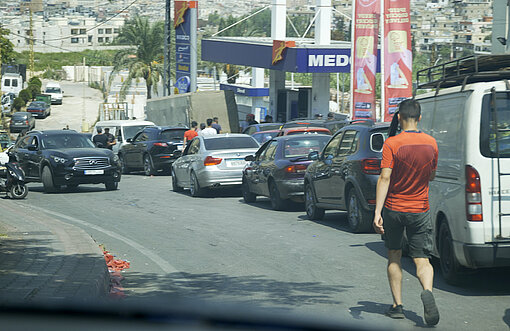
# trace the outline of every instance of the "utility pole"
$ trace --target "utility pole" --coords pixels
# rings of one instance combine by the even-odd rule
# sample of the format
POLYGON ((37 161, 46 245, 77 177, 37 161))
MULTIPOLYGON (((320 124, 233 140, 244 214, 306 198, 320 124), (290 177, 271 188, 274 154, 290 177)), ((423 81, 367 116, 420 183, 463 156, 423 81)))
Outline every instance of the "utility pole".
POLYGON ((191 50, 190 65, 190 92, 193 93, 197 91, 197 66, 198 62, 197 45, 198 16, 198 1, 190 1, 190 41, 191 47, 190 52, 191 50))
POLYGON ((165 15, 165 33, 164 56, 164 78, 163 76, 164 84, 164 90, 163 95, 166 96, 171 95, 171 90, 172 86, 171 81, 171 29, 173 28, 171 10, 171 0, 166 0, 165 15))
POLYGON ((29 11, 30 15, 30 19, 29 24, 30 22, 29 31, 29 40, 30 50, 29 67, 30 77, 31 79, 34 75, 34 46, 33 27, 33 16, 32 7, 30 7, 29 11))

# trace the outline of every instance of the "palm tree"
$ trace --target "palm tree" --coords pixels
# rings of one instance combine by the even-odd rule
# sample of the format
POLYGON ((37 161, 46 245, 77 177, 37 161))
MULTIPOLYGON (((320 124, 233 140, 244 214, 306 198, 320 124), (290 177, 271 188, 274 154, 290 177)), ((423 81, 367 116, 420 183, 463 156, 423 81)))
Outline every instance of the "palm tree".
POLYGON ((114 57, 114 67, 110 76, 110 85, 114 75, 118 74, 120 70, 127 68, 129 72, 127 79, 123 82, 122 87, 120 92, 121 98, 125 97, 127 91, 131 85, 133 78, 137 81, 141 78, 145 80, 147 91, 147 99, 151 99, 152 95, 152 89, 157 94, 157 85, 163 73, 164 28, 164 23, 160 22, 150 23, 147 17, 137 16, 126 23, 116 40, 120 44, 129 45, 134 47, 118 51, 114 57))

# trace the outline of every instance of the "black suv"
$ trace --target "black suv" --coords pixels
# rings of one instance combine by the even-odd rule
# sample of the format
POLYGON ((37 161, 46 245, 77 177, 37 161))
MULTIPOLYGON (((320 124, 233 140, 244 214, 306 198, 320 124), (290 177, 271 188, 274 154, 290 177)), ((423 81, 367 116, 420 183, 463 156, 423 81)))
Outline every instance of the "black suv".
POLYGON ((120 148, 118 153, 122 167, 123 173, 128 173, 135 170, 143 170, 147 176, 154 175, 161 171, 168 174, 171 172, 171 164, 180 156, 174 152, 182 149, 183 144, 184 134, 189 128, 183 127, 171 127, 149 126, 141 130, 131 139, 127 140, 128 144, 125 144, 120 148))
POLYGON ((96 148, 92 142, 85 136, 72 130, 51 130, 49 131, 29 131, 25 137, 20 139, 12 149, 11 154, 21 166, 25 173, 27 182, 42 182, 46 192, 53 192, 63 185, 70 187, 76 187, 80 184, 95 184, 104 183, 107 190, 116 190, 121 177, 118 159, 111 150, 96 148))
POLYGON ((314 221, 322 218, 326 209, 339 209, 348 211, 349 226, 353 232, 366 232, 371 231, 376 197, 376 186, 380 170, 380 164, 382 156, 382 148, 388 133, 389 123, 379 123, 375 124, 371 121, 361 121, 346 126, 339 130, 331 139, 319 155, 318 151, 310 153, 309 159, 315 160, 307 169, 305 176, 305 203, 307 216, 314 221))

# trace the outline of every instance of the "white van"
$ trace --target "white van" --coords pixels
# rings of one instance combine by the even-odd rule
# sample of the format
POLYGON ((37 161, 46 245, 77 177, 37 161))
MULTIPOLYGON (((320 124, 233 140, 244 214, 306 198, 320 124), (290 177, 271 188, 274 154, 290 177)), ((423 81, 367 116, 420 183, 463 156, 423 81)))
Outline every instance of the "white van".
POLYGON ((421 130, 431 135, 437 140, 439 151, 439 160, 435 179, 430 184, 430 206, 433 219, 435 255, 440 258, 442 274, 449 283, 456 283, 465 269, 510 266, 510 86, 503 81, 475 82, 480 80, 487 81, 491 78, 483 77, 474 72, 466 81, 476 81, 462 87, 464 75, 444 80, 444 85, 455 86, 416 96, 422 107, 421 130))
POLYGON ((64 91, 61 88, 60 84, 58 83, 52 82, 48 82, 44 90, 44 94, 52 95, 51 96, 51 103, 53 104, 57 104, 61 105, 62 104, 63 96, 64 91))
POLYGON ((12 73, 5 73, 2 77, 1 86, 1 90, 3 94, 12 93, 16 96, 18 96, 19 92, 23 89, 23 79, 21 75, 20 74, 12 73))
POLYGON ((148 126, 154 126, 155 124, 149 121, 131 120, 111 120, 109 121, 101 121, 97 122, 94 128, 92 136, 97 135, 97 128, 99 127, 103 129, 108 128, 110 129, 110 133, 114 135, 116 139, 117 144, 113 146, 113 152, 117 154, 121 146, 127 143, 127 139, 133 138, 137 132, 144 128, 148 126))

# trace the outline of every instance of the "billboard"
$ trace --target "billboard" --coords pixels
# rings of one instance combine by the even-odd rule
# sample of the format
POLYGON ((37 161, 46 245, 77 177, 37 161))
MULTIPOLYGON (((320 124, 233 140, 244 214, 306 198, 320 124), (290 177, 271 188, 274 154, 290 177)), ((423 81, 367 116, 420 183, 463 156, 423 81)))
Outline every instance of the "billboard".
POLYGON ((191 55, 191 51, 190 34, 191 30, 190 23, 190 4, 195 1, 174 1, 174 17, 175 39, 176 69, 176 82, 175 86, 180 94, 189 92, 190 86, 190 77, 191 67, 190 63, 191 55))
POLYGON ((395 0, 389 1, 385 0, 383 7, 383 34, 384 38, 382 48, 383 59, 382 74, 382 85, 384 88, 382 92, 382 100, 381 104, 383 113, 382 120, 386 122, 391 121, 394 113, 398 108, 398 104, 405 99, 412 97, 412 51, 410 17, 410 0, 395 0))
POLYGON ((378 41, 379 23, 381 7, 381 0, 355 0, 353 10, 354 25, 353 34, 353 51, 352 58, 353 60, 351 73, 352 119, 376 119, 376 77, 378 46, 378 41))

